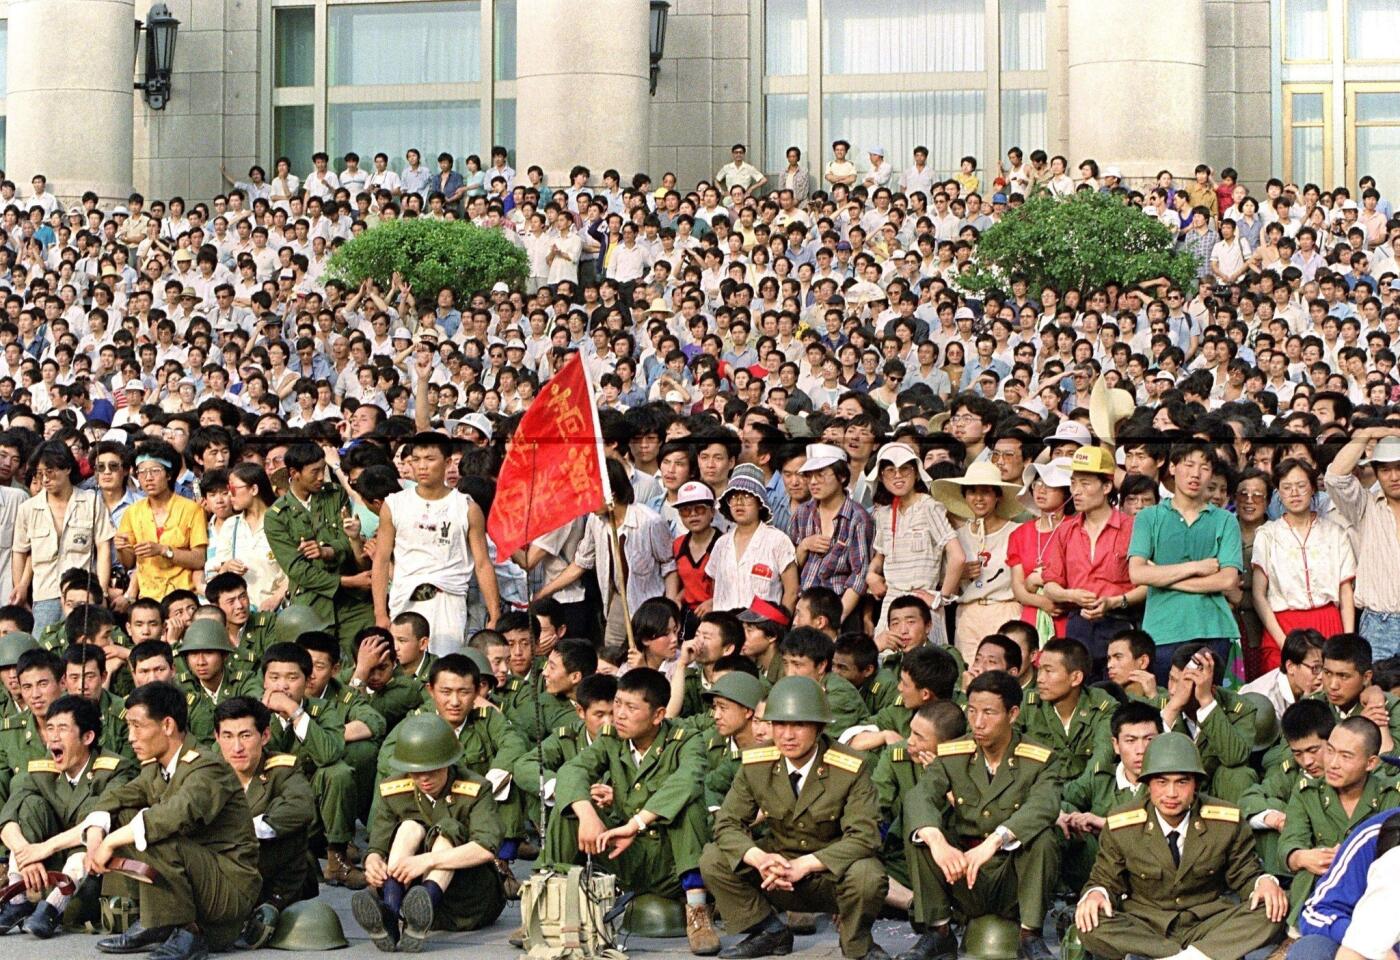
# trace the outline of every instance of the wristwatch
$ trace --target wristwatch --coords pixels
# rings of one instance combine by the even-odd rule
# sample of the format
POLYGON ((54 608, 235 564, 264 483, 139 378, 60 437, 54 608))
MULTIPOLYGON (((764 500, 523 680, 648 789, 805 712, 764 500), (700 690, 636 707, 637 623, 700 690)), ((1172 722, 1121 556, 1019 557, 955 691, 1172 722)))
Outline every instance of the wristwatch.
POLYGON ((163 552, 163 556, 168 560, 173 560, 174 554, 174 550, 172 547, 166 546, 163 552))

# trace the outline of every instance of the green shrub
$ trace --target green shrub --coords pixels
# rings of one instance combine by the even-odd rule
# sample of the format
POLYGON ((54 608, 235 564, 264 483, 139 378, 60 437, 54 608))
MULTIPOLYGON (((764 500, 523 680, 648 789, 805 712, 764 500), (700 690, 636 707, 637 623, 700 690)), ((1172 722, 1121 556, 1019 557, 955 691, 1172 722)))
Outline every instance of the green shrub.
POLYGON ((329 273, 356 288, 368 276, 387 289, 395 272, 410 285, 418 301, 431 304, 438 288, 452 287, 460 303, 474 293, 487 290, 498 281, 514 287, 521 286, 528 274, 527 255, 496 230, 481 229, 465 221, 441 221, 425 218, 395 220, 372 228, 347 242, 330 258, 329 273))
POLYGON ((959 277, 959 285, 972 291, 1007 290, 1012 274, 1025 274, 1032 292, 1052 283, 1062 292, 1070 288, 1084 291, 1113 282, 1128 285, 1164 277, 1186 288, 1194 285, 1197 265, 1192 255, 1175 252, 1173 232, 1151 216, 1113 196, 1082 191, 1064 200, 1042 195, 1029 200, 1019 208, 1010 210, 978 239, 974 270, 959 277))

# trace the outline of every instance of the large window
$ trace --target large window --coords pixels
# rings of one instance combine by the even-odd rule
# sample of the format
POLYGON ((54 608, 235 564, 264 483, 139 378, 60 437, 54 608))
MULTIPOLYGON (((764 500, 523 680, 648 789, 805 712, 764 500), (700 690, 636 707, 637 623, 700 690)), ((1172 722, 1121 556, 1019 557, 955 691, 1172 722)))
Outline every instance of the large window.
POLYGON ((480 5, 475 2, 430 2, 412 5, 386 4, 331 7, 328 40, 329 82, 334 85, 379 86, 406 84, 450 84, 474 82, 480 79, 480 5))
POLYGON ((1298 85, 1289 86, 1284 93, 1284 148, 1287 159, 1290 179, 1300 184, 1311 183, 1322 185, 1329 184, 1332 178, 1329 143, 1330 131, 1330 87, 1326 85, 1298 85))
POLYGON ((840 137, 851 141, 858 156, 863 158, 872 146, 883 146, 892 162, 912 157, 915 146, 925 146, 930 150, 929 164, 936 170, 957 170, 962 156, 977 152, 982 141, 985 114, 984 93, 980 90, 958 90, 891 93, 862 93, 828 94, 823 99, 823 142, 829 143, 840 137))
POLYGON ((1283 56, 1286 61, 1310 62, 1326 60, 1330 55, 1330 32, 1328 0, 1282 0, 1284 13, 1283 24, 1283 56))
POLYGON ((1393 171, 1400 167, 1400 84, 1358 83, 1348 87, 1348 111, 1351 129, 1350 161, 1350 181, 1354 183, 1360 176, 1368 174, 1375 176, 1382 185, 1393 179, 1393 171))
POLYGON ((865 0, 823 0, 823 71, 829 75, 895 73, 972 72, 984 70, 984 39, 985 13, 983 0, 942 0, 934 4, 923 0, 885 0, 876 4, 865 0))

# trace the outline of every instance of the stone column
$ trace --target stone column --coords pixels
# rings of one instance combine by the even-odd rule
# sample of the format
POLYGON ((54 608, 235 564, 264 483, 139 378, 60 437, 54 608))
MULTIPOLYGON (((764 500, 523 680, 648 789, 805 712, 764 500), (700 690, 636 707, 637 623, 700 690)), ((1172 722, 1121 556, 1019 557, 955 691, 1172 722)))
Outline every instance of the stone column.
POLYGON ((134 0, 9 0, 7 11, 9 26, 6 174, 17 184, 20 196, 28 195, 30 179, 37 173, 47 176, 49 193, 71 202, 88 190, 96 191, 105 203, 124 202, 132 187, 134 0))
POLYGON ((518 38, 534 54, 518 58, 516 87, 517 119, 517 169, 523 172, 531 163, 543 167, 549 185, 568 185, 568 170, 577 163, 589 167, 596 183, 606 168, 617 168, 625 185, 635 172, 646 169, 650 136, 649 53, 649 0, 533 0, 518 4, 518 38))
POLYGON ((1189 179, 1196 164, 1205 161, 1206 57, 1204 0, 1068 0, 1068 120, 1071 176, 1081 160, 1093 158, 1102 166, 1115 164, 1135 186, 1166 168, 1179 179, 1189 179))

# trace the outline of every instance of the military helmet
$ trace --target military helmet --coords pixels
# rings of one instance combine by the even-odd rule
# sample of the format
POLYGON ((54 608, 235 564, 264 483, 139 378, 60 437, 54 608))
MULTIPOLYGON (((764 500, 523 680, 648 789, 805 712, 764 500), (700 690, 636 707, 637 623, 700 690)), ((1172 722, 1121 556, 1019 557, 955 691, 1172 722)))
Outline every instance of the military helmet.
POLYGON ((219 652, 231 655, 236 651, 228 639, 226 627, 218 621, 210 618, 195 619, 187 628, 176 652, 181 655, 197 652, 219 652))
POLYGON ((296 642, 302 633, 327 631, 331 625, 319 614, 308 606, 293 603, 277 613, 272 628, 273 642, 296 642))
POLYGON ((15 667, 21 655, 27 651, 40 648, 40 644, 30 633, 15 631, 0 636, 0 669, 15 667))
POLYGON ((282 910, 276 924, 275 932, 267 945, 272 948, 295 951, 340 949, 348 946, 340 919, 333 908, 322 899, 299 901, 282 910))
POLYGON ((742 671, 735 670, 722 675, 709 690, 703 692, 702 699, 709 700, 715 697, 722 697, 750 710, 756 709, 759 703, 764 699, 762 682, 755 677, 742 671))
POLYGON ((1061 942, 1059 960, 1085 960, 1087 953, 1080 939, 1077 929, 1072 923, 1066 930, 1061 942))
POLYGON ((1280 734, 1279 719, 1272 703, 1264 694, 1253 692, 1241 694, 1240 699, 1254 708, 1254 736, 1253 749, 1257 751, 1269 749, 1278 739, 1280 734))
POLYGON ((779 680, 769 692, 764 718, 767 722, 806 722, 826 724, 833 720, 824 690, 818 683, 810 678, 801 676, 789 676, 779 680))
POLYGON ((139 920, 139 907, 135 899, 118 896, 105 896, 100 898, 100 926, 103 933, 114 934, 125 933, 130 926, 139 920))
POLYGON ((1144 780, 1151 776, 1165 774, 1195 774, 1201 777, 1206 776, 1195 743, 1185 734, 1166 732, 1155 737, 1147 749, 1139 779, 1144 780))
POLYGON ((976 960, 1017 960, 1020 943, 1020 928, 1016 922, 994 915, 982 915, 971 920, 966 929, 961 955, 976 960))
POLYGON ((461 757, 462 747, 451 727, 438 714, 424 714, 411 716, 402 721, 397 729, 397 738, 389 764, 391 769, 400 773, 414 773, 435 771, 452 765, 461 757))
POLYGON ((685 910, 682 903, 653 893, 642 893, 633 898, 627 906, 623 920, 623 928, 628 934, 649 938, 684 938, 687 932, 685 910))
POLYGON ((478 649, 469 646, 464 649, 463 653, 478 669, 481 681, 489 691, 497 686, 495 675, 488 658, 485 653, 478 649))

